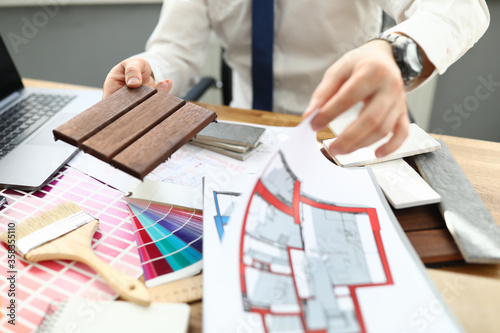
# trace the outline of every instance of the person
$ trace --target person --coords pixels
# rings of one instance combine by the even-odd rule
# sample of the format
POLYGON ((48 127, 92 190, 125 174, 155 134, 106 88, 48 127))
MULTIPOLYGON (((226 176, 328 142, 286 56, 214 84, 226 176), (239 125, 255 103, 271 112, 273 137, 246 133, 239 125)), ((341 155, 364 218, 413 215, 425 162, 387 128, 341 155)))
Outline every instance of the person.
MULTIPOLYGON (((376 150, 376 156, 384 156, 397 149, 408 135, 409 121, 405 93, 419 86, 437 73, 442 74, 481 38, 491 21, 485 0, 399 0, 351 0, 347 1, 303 0, 275 0, 274 4, 273 85, 274 93, 272 110, 276 112, 301 114, 305 117, 320 109, 311 123, 314 130, 322 129, 332 120, 358 103, 362 103, 362 109, 355 121, 344 130, 329 148, 331 154, 346 154, 373 143, 392 132, 390 140, 376 150), (381 35, 383 11, 396 20, 396 24, 381 35)), ((225 51, 225 59, 233 73, 233 107, 251 108, 252 97, 251 56, 252 0, 164 0, 158 24, 147 42, 145 52, 126 59, 112 69, 107 76, 103 86, 104 98, 126 84, 132 88, 144 84, 181 96, 198 80, 208 47, 210 30, 214 31, 225 51)))

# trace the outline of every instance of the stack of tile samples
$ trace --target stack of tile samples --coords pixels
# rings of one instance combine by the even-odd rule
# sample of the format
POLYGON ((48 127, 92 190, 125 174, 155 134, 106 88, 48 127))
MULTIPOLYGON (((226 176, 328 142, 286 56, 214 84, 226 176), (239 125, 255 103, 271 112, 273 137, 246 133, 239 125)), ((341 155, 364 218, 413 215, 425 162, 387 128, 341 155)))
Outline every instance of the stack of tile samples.
POLYGON ((262 145, 260 141, 265 129, 257 126, 220 122, 215 123, 211 123, 198 133, 190 143, 206 149, 217 152, 230 157, 243 161, 255 153, 262 145))

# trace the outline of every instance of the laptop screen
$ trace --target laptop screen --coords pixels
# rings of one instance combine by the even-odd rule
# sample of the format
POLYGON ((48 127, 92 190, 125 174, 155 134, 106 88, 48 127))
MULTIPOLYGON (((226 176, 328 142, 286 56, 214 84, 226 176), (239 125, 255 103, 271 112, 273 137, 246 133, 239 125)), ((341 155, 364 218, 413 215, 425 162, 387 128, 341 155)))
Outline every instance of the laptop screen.
POLYGON ((23 87, 21 79, 11 58, 9 54, 5 45, 4 41, 0 37, 0 100, 23 87))

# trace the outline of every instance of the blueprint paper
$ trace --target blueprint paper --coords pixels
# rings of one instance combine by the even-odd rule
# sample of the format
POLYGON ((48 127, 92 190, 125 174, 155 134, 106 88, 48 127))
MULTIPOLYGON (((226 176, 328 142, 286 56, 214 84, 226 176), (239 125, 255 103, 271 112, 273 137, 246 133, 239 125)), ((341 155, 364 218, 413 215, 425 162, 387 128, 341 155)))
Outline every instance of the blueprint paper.
POLYGON ((211 259, 212 265, 208 272, 212 277, 205 280, 205 315, 204 328, 207 332, 437 332, 461 332, 462 330, 440 297, 385 201, 369 170, 340 168, 327 161, 317 149, 315 135, 307 120, 297 128, 290 138, 275 152, 259 177, 243 190, 225 228, 217 260, 211 259))

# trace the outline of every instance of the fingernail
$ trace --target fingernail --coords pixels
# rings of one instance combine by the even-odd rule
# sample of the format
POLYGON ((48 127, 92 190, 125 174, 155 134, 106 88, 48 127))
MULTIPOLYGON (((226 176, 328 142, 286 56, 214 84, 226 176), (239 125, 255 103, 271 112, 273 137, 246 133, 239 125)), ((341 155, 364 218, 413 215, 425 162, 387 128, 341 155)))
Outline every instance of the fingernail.
POLYGON ((303 112, 303 117, 307 117, 312 111, 312 109, 313 108, 309 107, 303 112))
POLYGON ((329 148, 329 150, 328 150, 330 155, 332 156, 336 156, 339 155, 339 154, 336 149, 333 149, 329 148))
POLYGON ((328 150, 331 155, 338 155, 342 154, 341 150, 338 146, 334 140, 333 144, 332 142, 328 148, 328 150))
POLYGON ((168 90, 168 86, 166 82, 162 81, 158 83, 158 88, 163 91, 167 91, 168 90))
POLYGON ((127 85, 136 85, 140 83, 140 80, 136 77, 131 77, 133 78, 129 78, 127 82, 127 85))
POLYGON ((316 110, 320 108, 316 106, 316 103, 309 103, 309 104, 305 111, 304 110, 304 115, 308 116, 309 115, 316 111, 316 110))
POLYGON ((321 129, 323 126, 314 121, 314 118, 311 122, 311 126, 312 130, 316 131, 321 129))
POLYGON ((165 81, 166 83, 169 91, 173 86, 173 82, 171 80, 167 80, 165 81))

